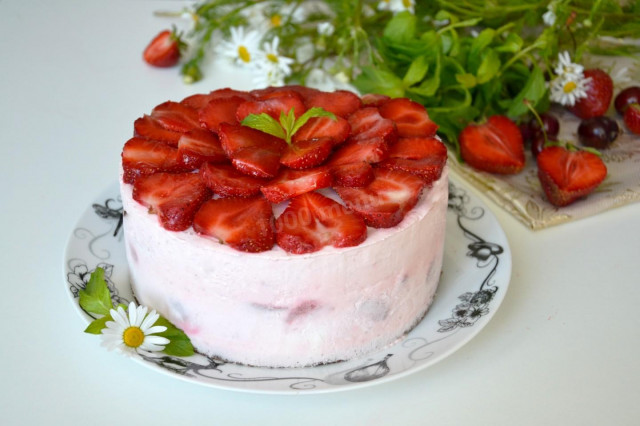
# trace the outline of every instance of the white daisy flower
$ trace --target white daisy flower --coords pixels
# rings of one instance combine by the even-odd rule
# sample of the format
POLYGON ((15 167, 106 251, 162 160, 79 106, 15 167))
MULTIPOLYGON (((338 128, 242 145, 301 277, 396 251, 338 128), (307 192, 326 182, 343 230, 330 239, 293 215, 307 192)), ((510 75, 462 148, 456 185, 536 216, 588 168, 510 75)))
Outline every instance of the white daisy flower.
POLYGON ((587 97, 587 91, 591 78, 586 78, 582 75, 578 76, 572 76, 567 74, 567 75, 558 77, 551 82, 550 92, 550 100, 566 106, 574 106, 577 100, 587 97))
POLYGON ((154 336, 153 334, 164 332, 167 328, 164 326, 156 326, 152 325, 159 319, 159 314, 154 310, 147 314, 148 309, 145 305, 136 307, 135 303, 131 302, 126 312, 121 306, 116 309, 111 309, 110 312, 113 321, 106 321, 106 327, 102 331, 103 343, 110 349, 118 348, 126 353, 131 354, 137 351, 138 349, 151 352, 162 351, 165 345, 169 343, 169 339, 159 336, 154 336))
POLYGON ((284 78, 291 74, 291 64, 295 61, 291 58, 280 55, 278 51, 279 37, 275 36, 271 42, 267 42, 263 44, 263 48, 259 53, 259 59, 256 63, 257 71, 269 80, 280 84, 268 84, 271 85, 280 85, 284 84, 284 78))
POLYGON ((542 19, 544 23, 544 24, 550 27, 554 25, 556 21, 557 18, 555 12, 550 8, 542 15, 542 19))
POLYGON ((555 69, 555 74, 559 77, 565 77, 569 78, 574 77, 583 77, 584 67, 579 64, 573 63, 569 54, 567 51, 565 51, 558 54, 558 63, 555 69))
POLYGON ((335 29, 333 25, 329 22, 322 22, 318 24, 317 29, 319 35, 324 36, 330 36, 334 33, 335 29))
POLYGON ((253 30, 245 33, 244 27, 230 27, 231 39, 223 41, 219 48, 219 52, 224 56, 230 59, 236 64, 243 66, 250 66, 255 64, 255 57, 258 51, 261 36, 257 31, 253 30))
POLYGON ((384 10, 393 12, 394 14, 399 12, 408 11, 413 14, 415 13, 415 0, 381 0, 378 4, 378 10, 384 10))
POLYGON ((276 28, 281 26, 289 20, 293 23, 300 23, 304 22, 307 16, 307 12, 302 5, 298 5, 294 3, 290 3, 282 6, 278 12, 270 16, 270 23, 272 28, 276 28))

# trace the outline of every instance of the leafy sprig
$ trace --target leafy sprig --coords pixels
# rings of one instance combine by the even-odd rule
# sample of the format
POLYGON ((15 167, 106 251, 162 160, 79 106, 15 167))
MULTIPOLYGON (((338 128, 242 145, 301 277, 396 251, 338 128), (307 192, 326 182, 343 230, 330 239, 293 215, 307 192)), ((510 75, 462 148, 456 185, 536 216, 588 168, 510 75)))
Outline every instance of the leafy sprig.
MULTIPOLYGON (((106 328, 106 322, 113 321, 110 311, 114 308, 109 289, 106 281, 104 277, 104 269, 99 267, 93 271, 85 288, 79 291, 79 303, 82 309, 89 313, 101 316, 91 322, 84 331, 91 334, 101 334, 103 329, 106 328)), ((185 333, 164 317, 161 316, 153 325, 166 326, 166 331, 154 334, 166 338, 170 341, 164 348, 163 352, 168 355, 177 356, 190 356, 194 354, 194 349, 189 338, 185 333)), ((129 308, 125 305, 119 305, 126 311, 129 308)))
POLYGON ((244 118, 240 124, 263 132, 284 140, 287 144, 291 145, 293 136, 302 127, 312 118, 317 117, 328 117, 335 121, 337 120, 336 116, 332 113, 320 107, 312 107, 306 111, 298 118, 295 117, 294 108, 291 108, 288 113, 281 111, 278 121, 271 116, 265 113, 257 114, 251 114, 244 118))

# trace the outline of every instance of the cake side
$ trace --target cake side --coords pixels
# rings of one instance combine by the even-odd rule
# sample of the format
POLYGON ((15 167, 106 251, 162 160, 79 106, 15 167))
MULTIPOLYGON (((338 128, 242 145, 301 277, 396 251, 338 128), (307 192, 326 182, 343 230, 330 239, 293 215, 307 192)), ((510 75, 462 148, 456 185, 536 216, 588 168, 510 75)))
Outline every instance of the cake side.
POLYGON ((436 290, 441 268, 446 214, 448 182, 446 167, 439 180, 425 190, 419 202, 395 228, 369 230, 367 240, 358 246, 341 249, 330 247, 305 255, 292 255, 277 247, 267 252, 246 254, 236 251, 209 238, 204 238, 192 231, 168 232, 159 225, 157 218, 131 198, 131 185, 123 183, 121 189, 126 214, 124 221, 126 248, 134 291, 141 303, 155 308, 187 333, 198 350, 207 354, 250 365, 294 367, 350 359, 390 344, 412 327, 425 314, 436 290))

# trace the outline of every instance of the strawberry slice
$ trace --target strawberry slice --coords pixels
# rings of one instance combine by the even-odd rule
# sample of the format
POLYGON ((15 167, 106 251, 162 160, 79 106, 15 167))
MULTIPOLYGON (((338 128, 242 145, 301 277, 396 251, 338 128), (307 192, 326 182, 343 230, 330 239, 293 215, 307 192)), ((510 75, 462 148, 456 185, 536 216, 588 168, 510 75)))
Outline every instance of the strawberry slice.
POLYGON ((232 97, 239 97, 245 100, 253 100, 253 97, 248 92, 236 90, 228 88, 223 88, 211 92, 207 94, 195 94, 183 99, 180 103, 194 109, 200 109, 207 105, 211 101, 215 99, 222 99, 232 97))
POLYGON ((359 162, 355 163, 350 163, 336 166, 332 166, 331 171, 333 178, 333 182, 334 186, 355 187, 362 187, 368 185, 374 178, 373 168, 368 162, 359 162))
POLYGON ((247 101, 241 104, 238 108, 236 114, 238 121, 242 121, 247 116, 251 114, 257 114, 266 113, 278 121, 282 111, 286 114, 293 108, 295 117, 297 118, 305 112, 306 108, 299 94, 285 93, 284 94, 261 100, 247 101))
POLYGON ((260 252, 270 250, 273 246, 275 239, 273 228, 274 219, 270 203, 262 197, 254 198, 224 198, 207 201, 196 214, 193 223, 194 230, 201 234, 216 238, 222 243, 227 244, 234 249, 246 252, 260 252))
POLYGON ((346 140, 350 133, 351 129, 346 119, 336 116, 337 120, 334 120, 328 117, 316 117, 312 118, 294 134, 293 139, 294 142, 322 138, 329 138, 333 140, 333 145, 335 146, 340 144, 346 140))
POLYGON ((425 107, 406 98, 396 98, 388 101, 379 108, 380 115, 395 122, 397 131, 399 137, 431 137, 435 136, 438 127, 429 117, 425 107))
POLYGON ((179 37, 175 34, 168 30, 164 30, 154 37, 147 47, 145 49, 143 53, 143 59, 150 65, 157 67, 170 67, 176 65, 180 58, 180 44, 179 37))
POLYGON ((200 175, 202 180, 208 188, 221 197, 251 197, 260 194, 260 188, 269 181, 245 175, 236 170, 232 165, 205 163, 200 170, 200 175))
POLYGON ((318 139, 303 140, 298 142, 294 142, 285 149, 280 159, 280 163, 292 169, 300 170, 317 166, 325 162, 331 153, 334 144, 334 140, 330 138, 320 138, 318 139))
POLYGON ((607 174, 607 168, 603 161, 595 154, 584 151, 570 151, 563 147, 557 146, 544 148, 537 157, 538 177, 549 202, 554 205, 560 207, 568 205, 592 192, 605 178, 607 174))
POLYGON ((373 107, 366 107, 354 112, 348 119, 351 129, 351 134, 350 139, 355 140, 361 140, 370 139, 376 137, 381 137, 389 144, 395 143, 397 136, 396 126, 394 122, 381 116, 377 108, 373 107))
POLYGON ((485 124, 470 124, 462 131, 459 137, 461 156, 470 166, 486 172, 504 174, 515 174, 521 171, 525 165, 524 146, 522 135, 517 125, 505 116, 496 115, 489 118, 485 124))
POLYGON ((125 143, 122 153, 122 164, 124 172, 123 179, 125 183, 133 183, 142 176, 149 175, 158 172, 179 172, 188 170, 180 163, 179 158, 178 149, 171 146, 163 142, 148 140, 136 137, 133 137, 125 143))
POLYGON ((444 144, 435 138, 402 138, 389 149, 389 158, 379 164, 381 168, 396 170, 400 170, 414 174, 422 178, 427 185, 439 179, 447 159, 447 150, 444 144))
POLYGON ((351 92, 342 90, 331 92, 319 92, 312 94, 306 99, 305 104, 307 108, 320 107, 335 114, 337 116, 345 118, 349 116, 361 107, 361 101, 358 96, 351 92))
POLYGON ((391 99, 390 97, 385 95, 379 94, 365 94, 361 99, 363 106, 379 107, 386 102, 391 99))
POLYGON ((164 128, 174 131, 184 133, 194 128, 200 128, 197 111, 182 104, 177 102, 167 101, 157 106, 152 110, 151 115, 164 128))
POLYGON ((168 130, 159 124, 157 120, 145 114, 144 116, 134 121, 134 136, 138 136, 145 139, 160 141, 165 142, 173 146, 177 146, 182 133, 168 130))
POLYGON ((276 236, 278 245, 287 252, 297 254, 315 252, 326 246, 343 247, 356 246, 365 240, 367 232, 366 226, 362 219, 340 204, 320 194, 313 192, 309 192, 298 196, 292 200, 287 208, 276 220, 276 236))
POLYGON ((149 212, 157 214, 162 227, 171 231, 182 231, 190 227, 197 210, 210 196, 210 192, 202 182, 197 174, 187 173, 176 174, 168 173, 157 173, 149 176, 143 176, 137 179, 133 188, 133 198, 144 206, 149 207, 149 212))
POLYGON ((237 124, 236 112, 240 104, 247 102, 243 98, 236 96, 220 98, 212 100, 198 111, 199 120, 202 126, 216 133, 221 123, 237 124))
POLYGON ((330 186, 332 182, 332 177, 328 167, 318 167, 318 168, 303 170, 290 170, 288 169, 282 170, 276 178, 260 189, 267 200, 273 203, 278 203, 302 194, 330 186))
POLYGON ((222 148, 218 138, 215 134, 203 129, 194 129, 186 133, 182 134, 178 144, 178 151, 180 162, 188 168, 194 170, 198 168, 205 162, 220 163, 228 160, 222 148))
POLYGON ((257 89, 250 92, 251 95, 258 99, 264 99, 269 96, 275 93, 290 92, 295 92, 300 95, 303 100, 305 100, 314 95, 320 91, 316 89, 299 85, 287 85, 289 86, 273 87, 273 86, 262 89, 257 89))
POLYGON ((584 71, 584 77, 591 79, 587 84, 586 97, 577 100, 574 106, 567 108, 573 113, 581 119, 586 119, 605 115, 611 103, 614 88, 613 81, 609 75, 604 71, 600 69, 588 69, 584 71))
POLYGON ((370 164, 380 162, 387 158, 388 154, 388 148, 387 144, 383 138, 372 138, 370 139, 353 141, 350 139, 348 143, 339 148, 331 157, 328 163, 331 166, 337 166, 352 163, 356 163, 365 162, 370 164))
POLYGON ((282 140, 257 130, 252 129, 245 126, 222 123, 219 128, 219 137, 223 148, 235 167, 244 174, 260 178, 274 178, 279 169, 281 152, 285 149, 286 143, 282 140))
POLYGON ((387 228, 395 226, 402 221, 408 211, 414 207, 420 196, 424 183, 421 178, 405 172, 392 170, 374 169, 374 180, 368 185, 362 188, 344 187, 334 187, 336 191, 348 207, 362 217, 367 225, 376 228, 387 228))

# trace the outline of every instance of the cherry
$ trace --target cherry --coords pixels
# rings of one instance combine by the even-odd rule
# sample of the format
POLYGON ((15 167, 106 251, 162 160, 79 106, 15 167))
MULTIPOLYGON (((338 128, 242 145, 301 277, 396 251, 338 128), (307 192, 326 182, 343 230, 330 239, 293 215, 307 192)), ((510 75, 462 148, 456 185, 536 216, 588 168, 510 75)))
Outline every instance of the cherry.
MULTIPOLYGON (((542 136, 542 130, 538 121, 534 116, 530 119, 520 124, 520 130, 524 141, 526 142, 530 141, 532 142, 536 140, 538 136, 542 136)), ((560 125, 558 119, 553 115, 549 113, 543 113, 539 115, 542 122, 547 136, 551 140, 556 140, 559 130, 560 125)))
POLYGON ((620 92, 616 97, 614 103, 616 111, 620 114, 623 115, 628 106, 635 103, 640 103, 640 87, 636 86, 632 86, 625 89, 620 92))
MULTIPOLYGON (((531 142, 531 147, 530 145, 531 152, 534 158, 537 158, 538 154, 545 148, 545 141, 543 133, 538 133, 531 142)), ((557 136, 552 135, 547 137, 549 141, 557 141, 557 136)))
POLYGON ((597 149, 605 149, 617 138, 619 131, 619 127, 616 121, 606 116, 601 116, 583 120, 579 126, 578 131, 579 140, 583 145, 596 148, 597 149))

